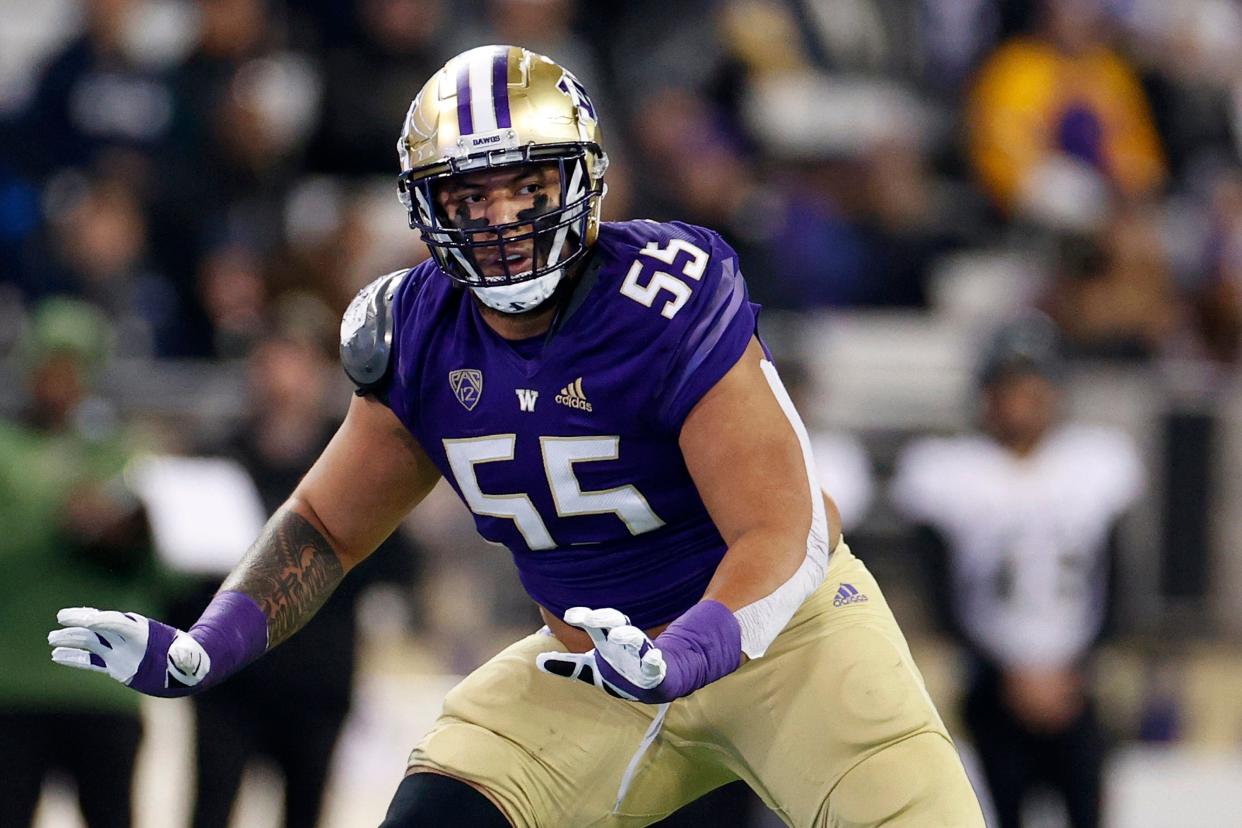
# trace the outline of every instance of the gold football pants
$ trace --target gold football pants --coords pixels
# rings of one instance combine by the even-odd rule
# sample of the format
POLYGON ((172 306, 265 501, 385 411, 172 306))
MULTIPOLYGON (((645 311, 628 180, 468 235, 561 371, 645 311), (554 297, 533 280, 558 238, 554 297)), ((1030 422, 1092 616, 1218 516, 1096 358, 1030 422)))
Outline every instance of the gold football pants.
POLYGON ((435 772, 458 778, 483 791, 519 828, 569 828, 649 825, 726 782, 742 778, 786 823, 796 826, 887 826, 983 828, 979 806, 951 741, 931 701, 901 633, 873 577, 843 542, 834 553, 825 582, 803 605, 764 656, 670 706, 664 724, 639 761, 621 803, 615 803, 624 775, 659 708, 616 699, 583 683, 541 673, 534 664, 538 653, 563 647, 545 631, 526 637, 481 666, 447 695, 441 716, 410 757, 410 772, 435 772))

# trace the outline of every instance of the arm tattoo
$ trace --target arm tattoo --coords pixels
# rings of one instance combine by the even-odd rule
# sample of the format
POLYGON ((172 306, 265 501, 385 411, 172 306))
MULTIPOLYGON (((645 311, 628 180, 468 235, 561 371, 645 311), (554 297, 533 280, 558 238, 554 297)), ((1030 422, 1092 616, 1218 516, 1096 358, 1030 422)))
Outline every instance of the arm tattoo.
POLYGON ((306 519, 290 509, 282 509, 269 521, 262 534, 222 585, 220 589, 241 591, 253 599, 268 617, 268 650, 282 642, 303 626, 323 605, 344 576, 344 570, 338 557, 322 534, 306 519))

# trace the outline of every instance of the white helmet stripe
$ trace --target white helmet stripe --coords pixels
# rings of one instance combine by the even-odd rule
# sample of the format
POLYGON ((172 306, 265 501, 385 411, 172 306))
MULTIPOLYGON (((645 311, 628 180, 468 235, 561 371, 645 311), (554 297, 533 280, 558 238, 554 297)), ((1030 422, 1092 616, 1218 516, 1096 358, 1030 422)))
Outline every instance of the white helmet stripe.
POLYGON ((493 74, 493 51, 478 49, 472 52, 468 70, 470 90, 470 105, 473 129, 473 133, 485 133, 494 131, 498 128, 492 84, 493 74))

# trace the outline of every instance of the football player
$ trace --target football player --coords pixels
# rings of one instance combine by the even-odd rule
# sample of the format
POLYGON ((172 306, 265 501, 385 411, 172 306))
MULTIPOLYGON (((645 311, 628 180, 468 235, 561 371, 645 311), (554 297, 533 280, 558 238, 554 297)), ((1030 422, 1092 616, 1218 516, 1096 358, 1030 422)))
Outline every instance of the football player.
POLYGON ((915 439, 899 456, 892 490, 896 507, 918 525, 922 556, 933 562, 947 626, 963 644, 972 664, 963 713, 984 768, 1000 828, 1019 828, 1026 800, 1039 787, 1051 786, 1062 797, 1070 826, 1088 828, 1102 824, 1102 776, 1106 741, 1094 708, 1089 681, 1091 658, 1106 621, 1118 543, 1118 523, 1142 492, 1145 476, 1136 447, 1128 435, 1111 428, 1068 421, 1060 406, 1065 368, 1056 324, 1041 313, 1029 312, 999 327, 983 353, 977 374, 982 428, 973 434, 915 439))
POLYGON ((448 694, 439 721, 413 751, 384 826, 467 824, 533 826, 644 825, 734 778, 744 780, 791 825, 983 825, 976 799, 879 587, 842 541, 817 484, 805 431, 761 342, 736 256, 716 233, 689 224, 599 221, 607 160, 592 99, 565 67, 518 47, 489 45, 455 57, 423 87, 408 110, 399 142, 401 200, 433 256, 422 265, 382 277, 359 294, 342 321, 342 362, 359 389, 340 431, 189 631, 129 613, 68 608, 50 637, 55 661, 107 673, 141 692, 172 697, 211 686, 296 632, 352 567, 369 554, 443 476, 473 512, 480 535, 508 548, 547 626, 498 654, 448 694))

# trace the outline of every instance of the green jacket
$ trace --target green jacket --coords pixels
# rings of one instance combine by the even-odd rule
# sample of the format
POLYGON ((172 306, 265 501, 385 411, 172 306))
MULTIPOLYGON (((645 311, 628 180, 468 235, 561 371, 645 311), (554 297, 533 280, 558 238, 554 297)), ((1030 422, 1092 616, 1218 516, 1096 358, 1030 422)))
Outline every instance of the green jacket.
POLYGON ((106 559, 78 545, 62 527, 66 505, 77 488, 110 480, 118 484, 130 452, 119 433, 92 440, 77 434, 47 434, 0 419, 0 710, 76 710, 137 712, 140 695, 101 673, 76 670, 52 663, 46 637, 56 626, 56 612, 63 607, 84 606, 157 614, 162 586, 148 543, 126 551, 122 557, 106 559))

